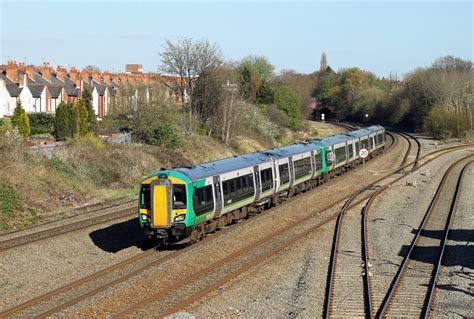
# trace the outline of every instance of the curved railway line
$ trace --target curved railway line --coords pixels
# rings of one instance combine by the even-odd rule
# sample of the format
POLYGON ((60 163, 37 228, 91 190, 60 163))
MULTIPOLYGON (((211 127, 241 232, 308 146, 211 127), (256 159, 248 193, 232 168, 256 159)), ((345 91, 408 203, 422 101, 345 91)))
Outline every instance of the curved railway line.
POLYGON ((415 137, 406 135, 402 133, 397 133, 407 141, 408 147, 399 168, 396 172, 404 172, 403 176, 379 188, 373 183, 357 191, 348 200, 341 209, 338 215, 335 227, 332 248, 329 265, 323 314, 325 318, 342 316, 347 317, 373 317, 372 295, 370 280, 370 267, 367 234, 367 219, 368 211, 373 201, 391 185, 408 174, 403 170, 408 166, 407 161, 412 149, 410 138, 414 140, 418 148, 412 169, 415 170, 419 160, 421 144, 415 137), (353 216, 346 217, 347 221, 343 224, 344 217, 348 210, 351 203, 360 195, 373 190, 362 210, 360 219, 353 216), (360 228, 360 232, 353 231, 360 228))
MULTIPOLYGON (((118 317, 137 312, 152 301, 155 306, 159 300, 163 300, 163 305, 156 313, 169 314, 203 297, 212 290, 281 251, 299 239, 314 231, 340 215, 336 214, 319 223, 312 226, 302 232, 301 227, 297 232, 295 227, 307 221, 308 215, 286 229, 276 231, 256 243, 253 243, 199 271, 192 274, 192 278, 186 278, 174 283, 169 287, 161 287, 157 293, 152 295, 146 300, 142 300, 113 314, 118 317), (180 300, 169 300, 178 295, 180 296, 180 300), (180 290, 183 294, 170 293, 180 290)), ((157 256, 155 247, 134 256, 119 263, 103 269, 95 273, 4 311, 0 313, 0 317, 19 313, 23 315, 45 317, 59 312, 108 288, 124 281, 152 267, 156 267, 200 245, 199 244, 157 256)), ((472 146, 465 145, 436 151, 424 156, 435 155, 420 165, 416 169, 420 168, 445 153, 472 146)), ((344 202, 347 197, 331 205, 309 214, 314 216, 344 202)), ((353 200, 345 206, 349 209, 371 198, 370 194, 354 203, 356 195, 353 200)), ((209 241, 226 233, 226 229, 209 236, 209 241)), ((397 173, 393 172, 381 178, 369 186, 373 185, 397 173)), ((293 197, 283 205, 289 205, 296 199, 293 197)), ((389 134, 392 138, 391 146, 396 142, 396 138, 389 134)), ((402 175, 390 184, 394 183, 406 175, 402 175)), ((363 191, 368 191, 370 187, 365 187, 363 191)), ((246 219, 238 224, 247 223, 246 219)), ((359 191, 358 195, 363 193, 359 191)))
POLYGON ((400 317, 405 316, 428 317, 439 272, 447 238, 454 213, 456 208, 462 182, 467 168, 472 162, 473 155, 468 155, 454 162, 447 170, 436 192, 412 242, 394 278, 378 314, 379 317, 391 316, 400 317), (431 237, 422 234, 430 232, 441 232, 441 236, 431 237))

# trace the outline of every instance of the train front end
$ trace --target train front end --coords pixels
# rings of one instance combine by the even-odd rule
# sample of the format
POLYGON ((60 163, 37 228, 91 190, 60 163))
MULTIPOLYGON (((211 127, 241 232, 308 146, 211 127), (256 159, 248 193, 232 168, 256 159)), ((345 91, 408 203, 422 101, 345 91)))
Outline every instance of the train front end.
POLYGON ((167 244, 178 241, 186 237, 191 233, 194 220, 194 212, 192 208, 191 184, 188 178, 181 173, 170 171, 163 171, 148 177, 142 182, 139 193, 138 212, 140 224, 143 229, 145 234, 151 239, 157 239, 163 244, 167 244))

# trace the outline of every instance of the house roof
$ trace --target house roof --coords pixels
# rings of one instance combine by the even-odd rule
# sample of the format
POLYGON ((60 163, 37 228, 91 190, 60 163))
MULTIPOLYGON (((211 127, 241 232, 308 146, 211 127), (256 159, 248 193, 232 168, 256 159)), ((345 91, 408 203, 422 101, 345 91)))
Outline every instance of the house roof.
POLYGON ((32 86, 28 86, 28 90, 29 89, 31 93, 34 98, 40 98, 43 91, 45 87, 46 86, 40 85, 34 85, 32 86))
POLYGON ((77 88, 75 82, 68 77, 65 77, 64 86, 65 89, 68 96, 78 96, 79 88, 77 88))
POLYGON ((48 89, 52 97, 53 98, 57 99, 61 93, 62 89, 62 87, 60 87, 48 86, 48 89))
POLYGON ((14 82, 9 79, 6 75, 2 74, 0 74, 0 80, 1 78, 4 82, 5 80, 5 86, 11 97, 17 97, 20 95, 22 88, 18 88, 20 87, 14 82))
POLYGON ((99 95, 102 96, 105 94, 105 91, 107 87, 107 85, 100 84, 94 81, 93 84, 94 87, 96 88, 99 95))

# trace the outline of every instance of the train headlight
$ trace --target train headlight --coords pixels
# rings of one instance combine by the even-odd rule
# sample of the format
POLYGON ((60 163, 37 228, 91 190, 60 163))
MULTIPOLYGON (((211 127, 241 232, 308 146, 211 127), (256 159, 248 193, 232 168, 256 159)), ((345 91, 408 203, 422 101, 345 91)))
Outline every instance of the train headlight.
POLYGON ((148 220, 148 216, 146 214, 142 214, 141 216, 142 220, 147 221, 148 220))
POLYGON ((176 216, 174 219, 175 223, 176 222, 184 221, 185 220, 185 216, 187 215, 184 214, 183 214, 176 216))

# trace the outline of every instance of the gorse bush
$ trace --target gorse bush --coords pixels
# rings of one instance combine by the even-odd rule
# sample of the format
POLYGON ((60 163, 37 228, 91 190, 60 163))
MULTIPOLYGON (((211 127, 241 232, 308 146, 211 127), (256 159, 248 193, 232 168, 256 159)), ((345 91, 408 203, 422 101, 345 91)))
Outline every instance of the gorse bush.
POLYGON ((152 133, 150 141, 152 145, 163 146, 170 148, 174 148, 178 147, 179 143, 179 139, 177 131, 175 127, 169 123, 163 123, 155 128, 152 133))

